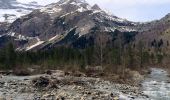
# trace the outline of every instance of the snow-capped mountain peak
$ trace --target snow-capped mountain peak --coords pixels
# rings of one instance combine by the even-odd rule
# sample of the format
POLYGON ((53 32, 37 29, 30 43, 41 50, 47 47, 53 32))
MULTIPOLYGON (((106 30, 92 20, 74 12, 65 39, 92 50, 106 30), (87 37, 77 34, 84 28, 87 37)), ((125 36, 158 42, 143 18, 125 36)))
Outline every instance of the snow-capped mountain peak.
POLYGON ((127 32, 136 31, 133 29, 134 23, 109 14, 103 10, 97 5, 92 6, 89 4, 84 0, 60 0, 60 1, 56 3, 50 4, 39 9, 35 10, 31 13, 20 18, 13 22, 10 26, 7 36, 13 37, 16 40, 26 41, 26 43, 22 45, 17 46, 23 50, 28 50, 45 48, 52 47, 58 44, 68 44, 74 45, 71 43, 75 42, 79 44, 79 40, 83 39, 83 37, 88 37, 93 34, 96 34, 101 31, 102 32, 112 33, 116 31, 114 30, 118 30, 121 32, 127 32))
POLYGON ((97 10, 101 10, 101 9, 96 3, 93 7, 92 5, 92 9, 97 10))
POLYGON ((50 4, 44 7, 43 6, 41 10, 40 8, 40 12, 44 13, 48 13, 51 17, 52 19, 58 16, 64 17, 64 16, 75 13, 76 12, 83 12, 88 10, 92 10, 91 6, 84 0, 60 0, 60 1, 56 3, 50 4))
POLYGON ((61 0, 57 3, 62 4, 67 4, 76 3, 74 4, 83 3, 88 3, 84 0, 61 0))

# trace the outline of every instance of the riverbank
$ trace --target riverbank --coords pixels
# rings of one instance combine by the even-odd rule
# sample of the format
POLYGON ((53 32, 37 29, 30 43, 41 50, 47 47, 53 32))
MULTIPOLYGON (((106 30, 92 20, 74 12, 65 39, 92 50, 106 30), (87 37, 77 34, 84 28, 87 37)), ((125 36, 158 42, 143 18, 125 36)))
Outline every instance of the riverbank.
POLYGON ((135 99, 139 98, 143 100, 147 98, 140 90, 140 88, 135 86, 131 86, 126 84, 118 84, 98 78, 89 77, 85 76, 78 76, 66 75, 64 71, 56 70, 52 72, 51 73, 38 75, 30 76, 1 76, 0 85, 0 96, 1 98, 5 98, 7 100, 11 99, 18 100, 30 100, 37 99, 35 100, 46 99, 54 100, 58 99, 67 100, 73 99, 82 100, 106 100, 113 99, 128 100, 135 99))
MULTIPOLYGON (((1 75, 0 82, 0 99, 2 98, 5 100, 13 99, 14 100, 39 100, 43 99, 56 100, 58 99, 65 100, 75 99, 78 100, 130 100, 170 100, 170 80, 168 72, 164 69, 156 68, 151 68, 150 73, 146 70, 144 79, 140 80, 140 84, 138 85, 123 84, 112 81, 113 80, 106 79, 103 77, 91 77, 86 75, 86 74, 79 72, 66 72, 59 70, 55 70, 47 71, 47 72, 43 74, 24 76, 16 76, 11 74, 9 75, 1 75)), ((136 76, 133 78, 138 78, 138 74, 133 74, 137 71, 132 71, 133 75, 136 76)))

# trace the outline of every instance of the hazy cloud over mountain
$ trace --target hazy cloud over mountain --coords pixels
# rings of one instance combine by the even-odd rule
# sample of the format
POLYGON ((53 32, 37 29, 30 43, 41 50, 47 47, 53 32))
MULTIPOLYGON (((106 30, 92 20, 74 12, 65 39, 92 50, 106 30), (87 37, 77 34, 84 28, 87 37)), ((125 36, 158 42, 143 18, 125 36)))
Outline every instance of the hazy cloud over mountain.
MULTIPOLYGON (((170 2, 170 0, 87 0, 89 3, 94 4, 96 3, 100 5, 101 7, 101 8, 109 10, 109 11, 118 16, 134 21, 148 21, 161 18, 162 17, 168 13, 170 12, 170 6, 169 8, 170 2)), ((56 2, 59 0, 33 0, 35 1, 36 1, 41 4, 45 5, 51 3, 56 2)), ((19 0, 18 1, 23 2, 27 2, 34 1, 32 0, 19 0)))

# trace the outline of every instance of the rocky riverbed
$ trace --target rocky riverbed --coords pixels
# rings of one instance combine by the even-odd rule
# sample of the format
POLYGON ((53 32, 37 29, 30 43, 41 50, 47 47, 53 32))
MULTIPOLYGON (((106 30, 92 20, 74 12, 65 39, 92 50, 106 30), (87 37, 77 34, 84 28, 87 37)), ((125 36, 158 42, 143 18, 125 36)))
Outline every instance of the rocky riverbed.
POLYGON ((66 100, 146 100, 148 97, 141 92, 139 87, 137 87, 124 84, 117 84, 107 81, 105 81, 99 78, 95 78, 83 76, 84 75, 77 77, 69 75, 65 75, 65 73, 61 71, 55 71, 53 72, 54 73, 31 76, 15 76, 9 75, 11 76, 4 76, 2 75, 0 79, 0 99, 9 100, 13 99, 14 100, 66 100))
POLYGON ((50 73, 38 75, 30 76, 23 76, 5 75, 1 75, 0 78, 0 100, 54 100, 170 100, 170 80, 169 76, 165 70, 156 68, 152 68, 151 70, 151 74, 149 74, 143 81, 142 80, 141 87, 126 85, 128 84, 118 84, 98 78, 87 77, 86 75, 82 74, 75 76, 71 74, 58 70, 52 71, 50 73))

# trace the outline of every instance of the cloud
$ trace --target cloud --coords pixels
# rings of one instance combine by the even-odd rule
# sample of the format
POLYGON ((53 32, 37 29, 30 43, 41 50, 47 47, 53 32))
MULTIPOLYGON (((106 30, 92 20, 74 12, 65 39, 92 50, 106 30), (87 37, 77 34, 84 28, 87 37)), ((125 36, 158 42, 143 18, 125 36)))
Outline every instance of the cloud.
POLYGON ((86 1, 97 3, 111 4, 116 5, 123 5, 127 6, 142 5, 155 5, 170 3, 170 0, 99 0, 101 1, 97 0, 88 0, 86 1))
POLYGON ((30 2, 35 1, 42 5, 45 5, 56 2, 59 0, 16 0, 22 3, 26 3, 30 2))
POLYGON ((167 14, 170 13, 170 9, 169 4, 170 6, 170 0, 99 0, 87 0, 92 4, 97 3, 104 9, 106 9, 113 13, 115 15, 119 17, 125 18, 132 21, 151 21, 156 19, 160 19, 161 18, 167 14))
MULTIPOLYGON (((125 18, 129 20, 136 21, 150 21, 156 19, 158 19, 164 16, 168 13, 170 13, 170 9, 169 4, 170 6, 170 0, 85 0, 88 2, 92 5, 94 4, 98 4, 101 8, 105 10, 109 10, 111 12, 115 15, 119 17, 125 18)), ((17 0, 24 3, 25 2, 37 1, 40 4, 44 5, 59 1, 60 0, 17 0)))

